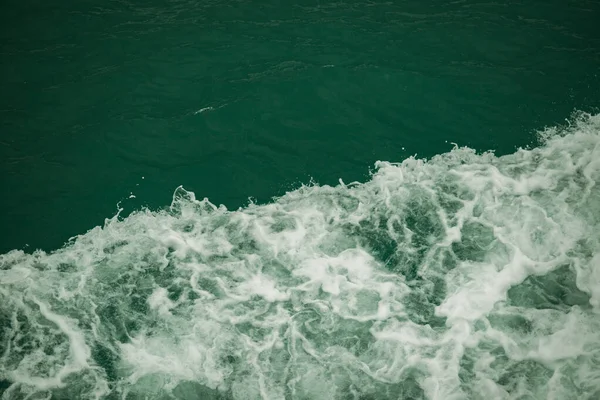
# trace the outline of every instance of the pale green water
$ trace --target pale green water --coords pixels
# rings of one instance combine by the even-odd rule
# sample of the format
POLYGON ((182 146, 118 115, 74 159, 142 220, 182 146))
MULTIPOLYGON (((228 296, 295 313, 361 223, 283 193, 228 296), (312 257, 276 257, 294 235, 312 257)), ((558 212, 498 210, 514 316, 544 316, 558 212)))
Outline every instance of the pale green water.
POLYGON ((2 28, 0 165, 3 173, 0 272, 0 399, 437 399, 596 399, 600 397, 600 191, 600 118, 595 110, 599 103, 600 35, 596 2, 306 2, 293 4, 269 2, 80 2, 75 5, 8 3, 0 18, 2 28))

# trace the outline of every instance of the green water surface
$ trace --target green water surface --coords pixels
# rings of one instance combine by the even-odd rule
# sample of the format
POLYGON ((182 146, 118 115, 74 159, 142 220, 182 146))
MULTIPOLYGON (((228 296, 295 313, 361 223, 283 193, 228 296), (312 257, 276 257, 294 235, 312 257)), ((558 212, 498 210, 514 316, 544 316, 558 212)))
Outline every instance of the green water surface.
POLYGON ((117 201, 128 211, 147 205, 154 209, 167 205, 178 184, 231 209, 246 204, 250 196, 262 202, 311 180, 331 184, 366 179, 376 160, 399 161, 413 154, 427 157, 450 150, 453 142, 480 150, 494 149, 498 154, 512 153, 516 147, 535 144, 534 130, 563 121, 574 109, 593 110, 600 102, 600 3, 593 1, 319 1, 152 0, 148 1, 87 0, 78 2, 22 0, 5 0, 0 11, 0 161, 2 192, 0 199, 1 253, 16 248, 56 249, 71 236, 85 232, 116 212, 117 201))

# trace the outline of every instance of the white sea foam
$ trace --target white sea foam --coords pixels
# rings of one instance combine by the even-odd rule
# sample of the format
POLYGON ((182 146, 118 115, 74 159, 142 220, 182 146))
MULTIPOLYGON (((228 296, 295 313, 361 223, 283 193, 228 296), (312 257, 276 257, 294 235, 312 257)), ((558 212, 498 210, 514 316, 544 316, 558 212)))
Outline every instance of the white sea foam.
POLYGON ((169 211, 141 210, 124 219, 113 218, 52 253, 13 251, 0 256, 0 381, 3 400, 29 398, 127 399, 158 398, 197 399, 434 399, 495 398, 591 399, 600 397, 600 203, 600 116, 579 115, 567 128, 551 128, 540 134, 540 147, 500 157, 459 147, 426 161, 411 157, 400 163, 380 162, 369 182, 326 186, 304 186, 270 203, 229 211, 178 187, 169 211))

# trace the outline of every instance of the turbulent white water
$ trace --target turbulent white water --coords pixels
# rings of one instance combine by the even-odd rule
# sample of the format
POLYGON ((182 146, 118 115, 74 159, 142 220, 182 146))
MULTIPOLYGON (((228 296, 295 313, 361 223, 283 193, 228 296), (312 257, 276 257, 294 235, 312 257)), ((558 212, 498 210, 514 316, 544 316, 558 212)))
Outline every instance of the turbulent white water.
POLYGON ((460 147, 427 161, 410 158, 399 164, 380 162, 371 180, 363 184, 302 187, 267 205, 253 205, 230 212, 179 188, 169 209, 161 212, 139 211, 122 220, 115 217, 53 253, 13 251, 0 257, 0 389, 3 399, 361 399, 600 399, 600 186, 600 116, 579 115, 568 127, 545 130, 539 147, 500 157, 460 147))

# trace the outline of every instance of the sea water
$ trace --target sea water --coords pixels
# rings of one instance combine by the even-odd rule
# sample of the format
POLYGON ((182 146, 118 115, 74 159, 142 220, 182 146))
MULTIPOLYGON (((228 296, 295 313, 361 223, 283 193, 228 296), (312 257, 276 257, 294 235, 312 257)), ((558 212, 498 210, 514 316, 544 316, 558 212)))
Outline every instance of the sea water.
POLYGON ((368 181, 329 185, 307 184, 271 202, 229 210, 180 187, 175 190, 171 206, 161 211, 140 210, 125 217, 115 216, 54 252, 14 250, 0 256, 0 389, 3 400, 24 399, 312 399, 436 399, 596 399, 600 397, 600 186, 600 116, 578 113, 565 125, 541 130, 537 145, 501 157, 460 146, 427 160, 416 157, 379 162, 368 181))

